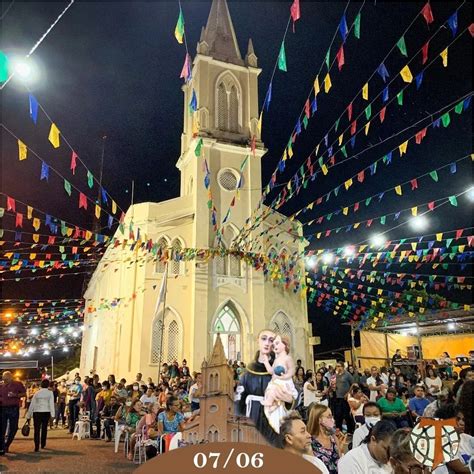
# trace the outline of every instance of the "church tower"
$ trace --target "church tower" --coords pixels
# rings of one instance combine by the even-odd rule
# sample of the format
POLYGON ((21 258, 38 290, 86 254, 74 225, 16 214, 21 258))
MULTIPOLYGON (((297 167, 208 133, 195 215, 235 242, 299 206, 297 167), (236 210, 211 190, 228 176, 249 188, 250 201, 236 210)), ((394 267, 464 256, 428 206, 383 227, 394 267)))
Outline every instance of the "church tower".
MULTIPOLYGON (((246 54, 242 55, 226 0, 213 0, 206 26, 202 28, 191 70, 191 76, 183 86, 183 125, 180 155, 176 164, 181 173, 179 197, 165 201, 134 204, 126 213, 124 227, 141 238, 140 244, 132 242, 108 248, 85 293, 87 311, 80 369, 119 374, 131 379, 137 372, 155 379, 161 363, 186 360, 194 371, 213 350, 219 333, 221 353, 228 359, 250 362, 255 355, 257 334, 265 327, 290 337, 293 358, 309 362, 307 307, 305 295, 276 283, 235 254, 206 258, 205 249, 230 248, 247 220, 259 205, 262 190, 261 161, 266 151, 260 137, 258 86, 260 70, 252 41, 248 39, 246 54), (166 308, 157 310, 157 297, 167 268, 166 308), (180 259, 182 248, 200 250, 195 257, 180 259), (163 254, 172 256, 167 264, 163 254)), ((249 240, 267 255, 290 255, 303 250, 304 243, 293 235, 303 231, 297 221, 288 222, 281 214, 274 212, 250 235, 249 240)), ((304 275, 304 266, 301 260, 290 271, 304 275)), ((119 228, 115 235, 118 242, 128 238, 119 228)), ((281 282, 284 276, 274 277, 281 282)))

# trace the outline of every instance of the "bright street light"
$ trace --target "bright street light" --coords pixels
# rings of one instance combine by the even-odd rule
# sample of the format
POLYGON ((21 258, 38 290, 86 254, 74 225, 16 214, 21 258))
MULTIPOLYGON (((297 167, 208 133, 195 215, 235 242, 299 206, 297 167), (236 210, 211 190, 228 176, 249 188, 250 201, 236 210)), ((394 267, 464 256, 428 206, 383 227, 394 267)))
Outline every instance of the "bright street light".
POLYGON ((32 330, 31 328, 30 334, 34 336, 38 335, 39 332, 38 329, 34 328, 32 330))
POLYGON ((372 236, 370 240, 371 241, 371 245, 376 247, 380 247, 384 245, 386 241, 385 237, 381 234, 376 234, 372 236))
POLYGON ((58 333, 58 329, 55 327, 54 326, 51 330, 51 334, 54 335, 56 335, 58 333))
POLYGON ((343 256, 347 258, 347 257, 351 257, 355 255, 355 247, 351 245, 347 246, 345 246, 343 250, 343 256))
POLYGON ((323 263, 327 265, 332 263, 334 259, 334 255, 331 253, 326 253, 322 255, 322 259, 323 263))
POLYGON ((21 80, 26 82, 30 82, 35 81, 38 77, 38 69, 35 64, 31 59, 32 58, 16 58, 12 60, 12 68, 16 76, 21 80))
POLYGON ((454 331, 456 328, 456 324, 452 322, 450 322, 449 324, 448 322, 447 329, 450 331, 454 331))
POLYGON ((316 266, 317 262, 317 260, 315 256, 310 256, 312 257, 306 257, 305 262, 306 260, 306 267, 311 270, 314 270, 316 266))
POLYGON ((428 226, 429 222, 425 215, 419 215, 417 216, 412 218, 409 222, 412 229, 416 231, 421 231, 425 230, 428 226))
POLYGON ((69 348, 68 347, 64 347, 63 350, 63 352, 69 352, 69 348))
POLYGON ((58 340, 58 344, 63 344, 65 343, 65 339, 64 337, 60 337, 58 340))
POLYGON ((13 327, 8 330, 8 334, 16 334, 16 329, 17 328, 13 327))
POLYGON ((470 186, 472 187, 468 188, 466 195, 469 200, 473 202, 474 202, 474 186, 470 186))

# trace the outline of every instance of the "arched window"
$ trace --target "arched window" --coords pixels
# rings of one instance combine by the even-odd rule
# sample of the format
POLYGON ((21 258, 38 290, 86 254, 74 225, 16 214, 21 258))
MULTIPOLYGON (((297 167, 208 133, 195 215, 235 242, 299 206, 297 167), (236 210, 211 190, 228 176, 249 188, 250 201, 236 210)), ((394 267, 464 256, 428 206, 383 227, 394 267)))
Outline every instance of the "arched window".
POLYGON ((270 329, 276 333, 280 335, 284 335, 288 337, 290 341, 291 346, 293 347, 293 333, 292 326, 290 320, 286 314, 280 311, 275 314, 270 323, 270 329))
POLYGON ((209 442, 218 442, 219 440, 219 433, 217 428, 215 425, 211 425, 213 426, 209 427, 208 434, 207 439, 208 437, 209 442))
POLYGON ((160 360, 160 351, 161 353, 161 363, 171 363, 175 360, 181 360, 182 344, 182 325, 179 316, 167 307, 164 320, 164 324, 162 323, 163 319, 162 312, 153 319, 151 334, 151 341, 150 364, 159 364, 160 360))
POLYGON ((180 253, 182 249, 182 245, 179 239, 175 239, 172 244, 172 248, 170 264, 169 272, 173 275, 178 275, 182 274, 183 268, 183 263, 180 259, 181 257, 180 253))
POLYGON ((219 130, 226 130, 227 128, 228 109, 227 98, 227 92, 224 83, 221 82, 218 87, 217 100, 217 124, 219 130))
POLYGON ((172 362, 179 359, 179 353, 178 355, 179 347, 179 328, 177 322, 173 319, 169 324, 167 330, 167 361, 172 362))
POLYGON ((237 313, 232 304, 228 303, 221 309, 216 318, 212 327, 213 339, 213 345, 218 334, 219 334, 222 342, 227 359, 237 360, 241 360, 241 327, 237 313))
POLYGON ((156 317, 152 324, 152 331, 151 354, 151 364, 159 364, 160 358, 160 353, 162 340, 161 319, 160 317, 156 317))
POLYGON ((229 101, 229 130, 233 132, 239 132, 238 115, 239 111, 238 110, 239 105, 238 100, 238 95, 236 87, 232 86, 230 90, 229 101))
POLYGON ((166 238, 165 237, 161 237, 158 241, 158 246, 159 250, 157 256, 156 269, 156 273, 164 273, 165 269, 166 263, 165 261, 161 259, 168 248, 168 242, 166 238))
MULTIPOLYGON (((217 276, 223 276, 242 277, 242 263, 241 259, 238 255, 234 254, 228 254, 224 256, 220 255, 216 255, 214 258, 215 262, 215 271, 217 276)), ((220 244, 222 248, 230 248, 231 245, 227 246, 226 241, 232 243, 236 237, 237 233, 232 226, 227 226, 224 228, 225 242, 222 238, 220 244)))

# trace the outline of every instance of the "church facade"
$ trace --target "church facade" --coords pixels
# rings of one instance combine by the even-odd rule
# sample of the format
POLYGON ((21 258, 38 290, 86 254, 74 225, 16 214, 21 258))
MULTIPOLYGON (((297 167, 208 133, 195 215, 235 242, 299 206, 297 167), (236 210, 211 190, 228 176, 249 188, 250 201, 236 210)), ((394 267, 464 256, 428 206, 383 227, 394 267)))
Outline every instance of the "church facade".
MULTIPOLYGON (((140 258, 140 249, 120 246, 108 248, 94 273, 84 296, 86 309, 80 367, 83 374, 94 368, 102 376, 111 373, 129 380, 138 372, 156 380, 160 362, 186 359, 192 370, 198 370, 219 334, 227 359, 250 361, 256 350, 256 339, 260 329, 269 328, 290 337, 292 356, 305 364, 312 363, 306 298, 285 289, 235 256, 218 257, 209 260, 173 261, 169 262, 165 308, 156 314, 155 307, 165 268, 161 260, 140 258), (120 298, 119 304, 109 304, 114 298, 120 298)), ((183 86, 184 102, 181 154, 176 164, 181 174, 180 197, 162 202, 134 204, 126 213, 124 227, 150 239, 167 249, 230 247, 247 219, 258 206, 262 190, 261 161, 266 151, 261 140, 258 124, 258 77, 261 70, 250 39, 245 57, 241 55, 226 0, 214 0, 206 26, 202 31, 192 69, 192 79, 183 86), (206 173, 215 207, 218 211, 217 220, 223 231, 223 239, 218 243, 210 217, 208 191, 204 184, 206 173), (221 224, 241 181, 238 198, 225 225, 221 224), (188 112, 194 89, 197 99, 197 112, 188 112), (201 154, 196 156, 195 147, 202 139, 201 154), (252 137, 256 146, 251 150, 252 137)), ((295 233, 301 235, 301 225, 296 221, 278 224, 283 215, 274 213, 252 232, 250 239, 263 252, 291 253, 304 250, 304 243, 293 239, 295 233), (264 237, 258 236, 264 229, 270 230, 264 237)), ((116 238, 122 240, 129 236, 117 231, 116 238)), ((298 263, 304 276, 304 263, 302 259, 298 263)))

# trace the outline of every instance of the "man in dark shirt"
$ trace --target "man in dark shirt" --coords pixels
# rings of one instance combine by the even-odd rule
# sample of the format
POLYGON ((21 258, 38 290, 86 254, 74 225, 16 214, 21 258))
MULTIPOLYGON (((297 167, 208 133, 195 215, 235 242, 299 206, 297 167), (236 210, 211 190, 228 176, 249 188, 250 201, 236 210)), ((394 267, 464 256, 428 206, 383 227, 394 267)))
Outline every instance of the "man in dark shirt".
POLYGON ((26 396, 26 390, 21 382, 13 381, 13 377, 11 372, 5 371, 2 376, 2 381, 0 384, 0 456, 9 451, 9 448, 15 437, 18 428, 20 399, 26 396), (7 439, 5 441, 5 436, 7 425, 9 423, 9 431, 7 439))
POLYGON ((398 348, 392 358, 392 367, 394 364, 394 362, 398 362, 398 361, 402 360, 401 350, 399 349, 398 348))
POLYGON ((110 403, 106 404, 104 408, 100 414, 100 418, 104 421, 104 428, 107 442, 110 442, 112 437, 111 427, 115 424, 114 418, 117 412, 122 405, 118 402, 116 396, 112 395, 110 399, 110 403))
POLYGON ((355 427, 355 423, 350 413, 350 408, 346 398, 346 396, 353 382, 353 378, 351 374, 344 369, 343 361, 336 364, 336 382, 334 404, 334 415, 336 426, 336 428, 342 430, 343 421, 345 418, 347 427, 349 433, 353 433, 355 427))

